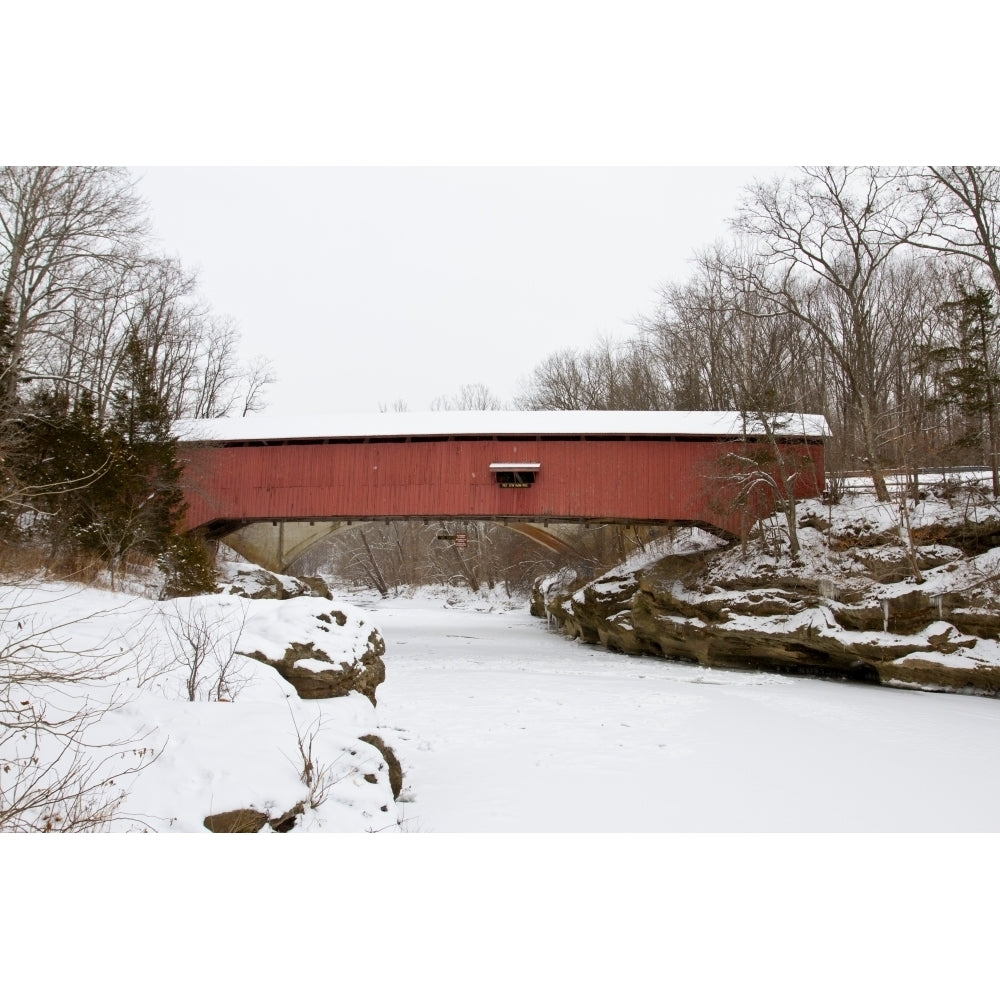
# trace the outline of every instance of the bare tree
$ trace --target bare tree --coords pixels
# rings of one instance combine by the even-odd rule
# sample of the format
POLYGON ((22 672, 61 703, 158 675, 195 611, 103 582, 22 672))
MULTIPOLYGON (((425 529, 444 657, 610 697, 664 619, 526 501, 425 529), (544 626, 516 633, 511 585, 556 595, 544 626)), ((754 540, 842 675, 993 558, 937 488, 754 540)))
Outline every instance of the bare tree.
POLYGON ((898 340, 893 316, 883 292, 892 261, 917 226, 901 171, 869 168, 803 168, 797 177, 750 185, 734 220, 739 231, 751 237, 768 269, 768 278, 758 288, 776 309, 794 316, 823 344, 842 377, 848 401, 856 415, 864 455, 879 499, 888 500, 880 446, 893 429, 886 426, 886 387, 898 358, 898 340))
POLYGON ((667 398, 655 366, 656 360, 647 343, 640 336, 619 342, 606 337, 598 340, 593 348, 583 351, 565 349, 553 353, 538 365, 514 401, 519 408, 532 410, 646 410, 663 408, 667 398))
POLYGON ((572 349, 562 349, 551 354, 538 365, 530 377, 527 385, 518 395, 515 401, 519 409, 538 410, 586 410, 591 400, 586 371, 578 352, 572 349))
POLYGON ((344 584, 379 587, 380 577, 386 593, 402 587, 459 582, 476 590, 481 579, 491 588, 502 584, 508 596, 527 593, 535 577, 552 569, 556 563, 553 554, 519 533, 495 522, 427 522, 420 520, 403 520, 386 523, 373 522, 335 535, 327 544, 312 551, 308 557, 308 571, 330 574, 344 584), (457 534, 465 534, 466 547, 457 551, 455 543, 457 534))
POLYGON ((375 554, 363 529, 359 529, 358 533, 368 560, 363 565, 364 571, 369 580, 378 590, 382 597, 388 596, 389 587, 375 554))
POLYGON ((431 411, 445 410, 468 411, 495 411, 504 409, 502 401, 483 383, 463 384, 453 396, 439 396, 432 402, 430 407, 431 411))
MULTIPOLYGON (((92 524, 79 524, 81 509, 107 508, 129 472, 163 478, 156 470, 174 470, 170 424, 180 416, 217 416, 258 410, 274 374, 265 358, 240 363, 237 332, 231 320, 217 318, 197 295, 196 277, 175 260, 144 252, 145 225, 129 173, 112 167, 1 167, 0 172, 0 459, 1 530, 11 542, 24 538, 18 511, 36 510, 36 535, 46 514, 53 544, 65 549, 93 543, 117 563, 141 536, 137 524, 152 526, 164 495, 163 482, 142 483, 125 498, 116 525, 95 517, 92 524), (139 396, 157 404, 159 456, 144 465, 135 459, 138 445, 153 443, 143 428, 120 434, 118 400, 139 396), (142 386, 135 384, 136 345, 143 357, 142 386)), ((142 542, 148 547, 164 544, 175 519, 142 542)))
POLYGON ((145 228, 134 191, 134 179, 122 168, 96 167, 3 167, 0 172, 0 298, 9 305, 11 321, 0 378, 0 397, 8 407, 18 396, 18 384, 48 359, 43 335, 64 318, 76 294, 90 285, 95 270, 113 260, 129 257, 145 228))
POLYGON ((397 399, 390 403, 379 402, 378 407, 378 412, 382 413, 391 412, 407 412, 409 406, 404 399, 397 399))
POLYGON ((707 258, 703 257, 691 279, 683 283, 672 283, 663 287, 658 311, 653 318, 641 321, 641 327, 671 407, 682 410, 726 410, 732 407, 731 385, 721 363, 724 348, 731 334, 728 304, 720 280, 724 270, 707 264, 707 258))
MULTIPOLYGON (((1000 166, 928 166, 924 171, 910 176, 910 184, 922 200, 921 226, 907 238, 914 245, 963 262, 969 272, 965 285, 966 291, 985 283, 992 287, 993 295, 1000 300, 1000 166)), ((988 327, 980 323, 982 338, 978 355, 985 389, 989 442, 989 460, 993 475, 993 493, 1000 497, 1000 415, 995 385, 1000 376, 1000 329, 995 322, 988 327)), ((973 299, 978 292, 968 292, 973 299)))
POLYGON ((796 494, 802 491, 817 492, 816 470, 805 445, 794 454, 785 447, 788 436, 796 434, 791 413, 804 411, 804 400, 815 397, 818 375, 802 323, 790 312, 775 309, 767 296, 761 294, 761 263, 753 253, 718 246, 700 256, 696 276, 689 289, 672 288, 668 293, 673 315, 651 330, 663 343, 685 328, 702 332, 707 372, 716 409, 738 410, 743 416, 744 436, 722 460, 720 472, 727 482, 727 502, 750 511, 775 505, 784 513, 792 557, 798 556, 796 494))
POLYGON ((996 292, 1000 295, 1000 166, 932 166, 919 173, 909 175, 910 187, 922 198, 922 210, 919 216, 919 226, 906 237, 913 245, 942 254, 961 258, 982 268, 988 276, 996 292))
POLYGON ((53 380, 67 387, 68 399, 85 390, 92 394, 101 420, 106 412, 124 345, 138 335, 157 358, 161 394, 171 400, 177 416, 227 415, 238 407, 246 414, 260 408, 263 389, 275 379, 267 361, 259 358, 242 367, 237 356, 238 336, 231 320, 214 318, 205 304, 196 298, 196 277, 176 260, 143 253, 147 227, 131 175, 122 167, 1 167, 0 172, 0 300, 3 304, 4 331, 0 337, 0 399, 9 410, 26 381, 53 380))
POLYGON ((241 383, 240 392, 242 405, 240 415, 243 416, 262 411, 266 405, 265 393, 268 386, 275 384, 277 380, 273 364, 268 358, 262 355, 256 355, 249 360, 240 373, 241 383))
POLYGON ((639 321, 671 408, 707 410, 744 410, 753 405, 747 396, 760 397, 766 392, 770 408, 776 411, 800 409, 822 413, 826 408, 826 375, 819 355, 800 322, 760 294, 759 287, 765 276, 758 256, 744 247, 719 244, 697 255, 693 277, 684 283, 664 286, 658 311, 652 319, 639 321))
POLYGON ((238 617, 205 606, 202 602, 180 599, 173 602, 163 611, 167 640, 175 662, 183 668, 185 694, 189 700, 234 701, 247 682, 238 675, 238 654, 236 649, 245 628, 246 607, 238 617))

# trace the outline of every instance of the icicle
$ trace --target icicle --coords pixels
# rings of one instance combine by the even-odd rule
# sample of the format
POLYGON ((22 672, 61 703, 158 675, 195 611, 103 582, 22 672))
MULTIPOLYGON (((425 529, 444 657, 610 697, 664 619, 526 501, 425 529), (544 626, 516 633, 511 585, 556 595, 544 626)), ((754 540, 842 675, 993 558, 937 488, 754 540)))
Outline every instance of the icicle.
POLYGON ((944 620, 943 607, 943 594, 939 594, 935 596, 935 601, 937 609, 937 616, 939 620, 944 620))
POLYGON ((889 609, 890 605, 888 599, 882 599, 881 604, 883 615, 883 630, 888 632, 889 620, 889 609))

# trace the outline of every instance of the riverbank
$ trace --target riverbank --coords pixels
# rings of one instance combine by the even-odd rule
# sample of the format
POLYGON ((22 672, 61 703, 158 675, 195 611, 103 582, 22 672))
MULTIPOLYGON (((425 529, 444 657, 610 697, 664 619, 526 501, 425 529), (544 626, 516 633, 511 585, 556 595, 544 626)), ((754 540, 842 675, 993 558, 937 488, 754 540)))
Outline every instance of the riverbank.
POLYGON ((668 657, 719 668, 769 671, 923 689, 997 696, 1000 686, 1000 512, 981 487, 943 482, 927 488, 917 500, 882 504, 870 493, 853 493, 836 502, 813 500, 798 503, 796 523, 800 549, 793 558, 781 518, 765 521, 745 544, 727 544, 697 528, 674 529, 612 571, 582 585, 568 572, 536 582, 531 609, 579 639, 622 652, 668 657))

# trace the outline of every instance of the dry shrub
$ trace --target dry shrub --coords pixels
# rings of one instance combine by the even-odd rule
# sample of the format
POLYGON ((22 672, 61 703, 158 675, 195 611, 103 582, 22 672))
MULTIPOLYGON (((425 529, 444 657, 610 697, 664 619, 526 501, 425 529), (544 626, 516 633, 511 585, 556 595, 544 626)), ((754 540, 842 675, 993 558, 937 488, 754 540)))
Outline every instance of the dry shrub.
MULTIPOLYGON (((105 586, 110 573, 110 568, 107 562, 71 546, 55 547, 35 541, 7 541, 2 544, 0 560, 0 570, 6 580, 13 581, 43 578, 64 582, 69 582, 98 587, 105 586)), ((157 571, 155 557, 137 553, 130 556, 125 568, 127 572, 136 576, 147 576, 157 571)))

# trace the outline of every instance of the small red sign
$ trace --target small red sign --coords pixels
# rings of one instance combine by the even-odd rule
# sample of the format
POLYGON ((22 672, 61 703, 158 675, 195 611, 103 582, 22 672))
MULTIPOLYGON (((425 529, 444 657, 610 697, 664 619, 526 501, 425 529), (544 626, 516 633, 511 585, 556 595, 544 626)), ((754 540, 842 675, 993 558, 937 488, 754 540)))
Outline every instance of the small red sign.
POLYGON ((454 543, 456 547, 462 548, 467 547, 467 533, 456 533, 454 537, 454 543))

